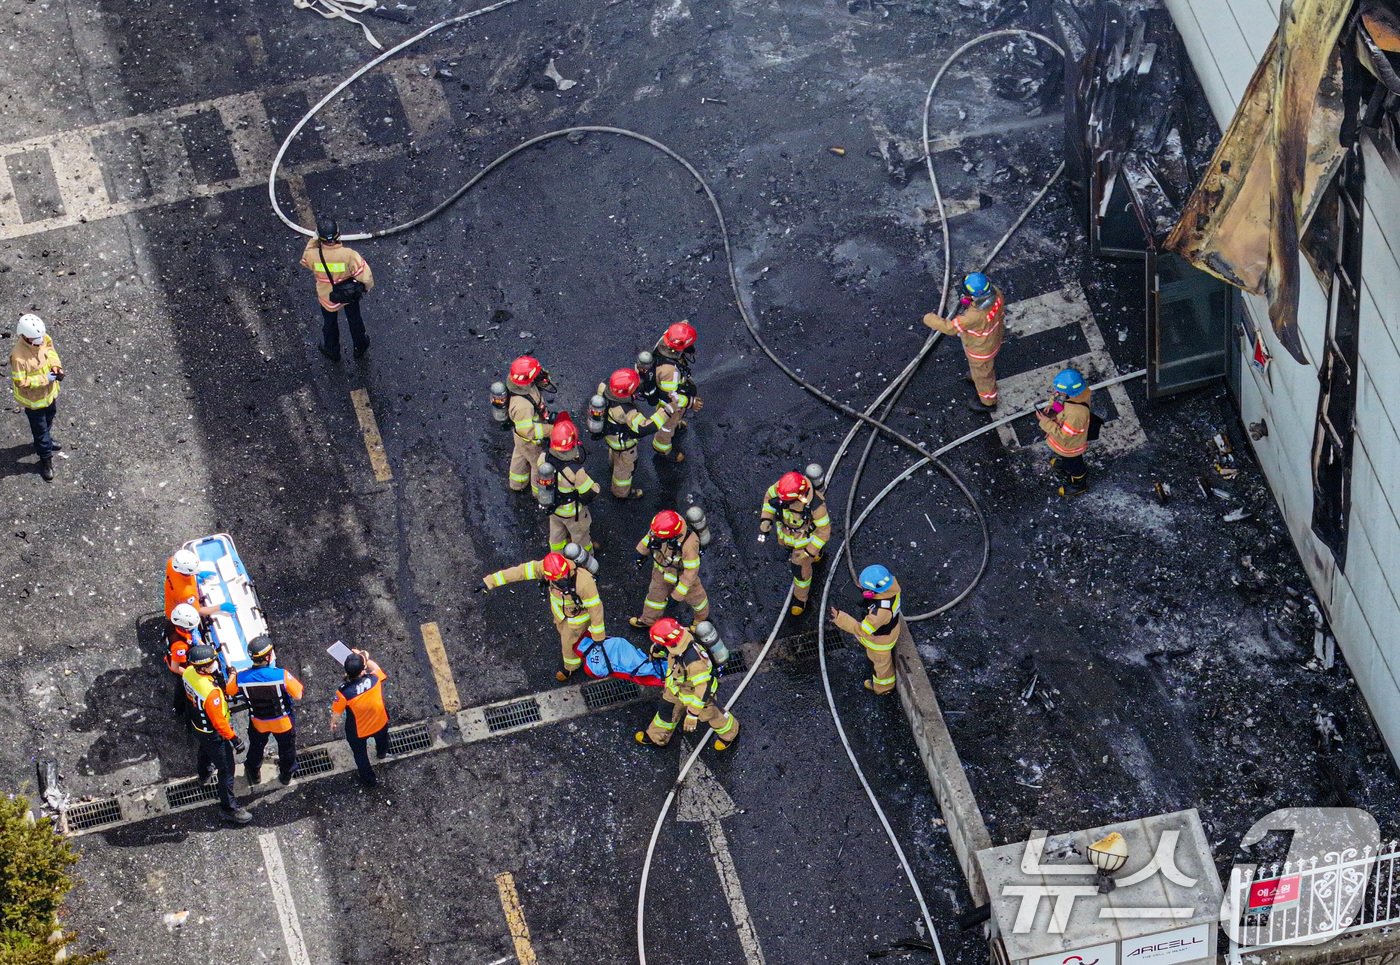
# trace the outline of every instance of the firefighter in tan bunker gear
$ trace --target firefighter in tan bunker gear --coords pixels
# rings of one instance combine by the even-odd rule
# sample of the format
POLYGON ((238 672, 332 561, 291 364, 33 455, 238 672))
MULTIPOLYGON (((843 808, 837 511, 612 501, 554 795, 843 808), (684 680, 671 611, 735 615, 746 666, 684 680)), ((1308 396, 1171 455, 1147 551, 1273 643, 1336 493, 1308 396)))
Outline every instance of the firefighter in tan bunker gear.
POLYGON ((698 413, 703 405, 691 374, 697 336, 696 330, 685 320, 669 326, 654 348, 655 363, 650 377, 651 391, 648 395, 648 400, 658 404, 663 400, 668 401, 674 410, 667 417, 664 424, 651 440, 655 456, 677 463, 685 461, 685 454, 675 447, 674 439, 677 431, 686 425, 685 418, 688 413, 698 413))
POLYGON ((761 512, 759 542, 764 541, 776 522, 778 543, 791 551, 790 559, 793 575, 793 602, 790 609, 791 616, 800 616, 804 611, 810 592, 815 564, 820 561, 823 548, 831 536, 831 521, 822 495, 805 474, 796 471, 786 473, 767 491, 761 512))
POLYGON ((1082 373, 1075 369, 1064 369, 1053 380, 1051 403, 1048 407, 1038 409, 1036 415, 1047 445, 1052 452, 1051 465, 1065 477, 1065 482, 1057 489, 1060 496, 1069 498, 1087 491, 1087 465, 1084 458, 1093 430, 1094 416, 1090 407, 1092 391, 1082 373))
POLYGON ((578 567, 561 553, 551 552, 540 561, 530 561, 483 576, 483 592, 516 582, 545 580, 555 628, 559 635, 562 669, 555 674, 557 682, 565 682, 582 665, 582 659, 574 647, 586 636, 600 642, 606 638, 604 611, 596 581, 588 570, 578 567))
POLYGON ((513 437, 513 448, 508 472, 510 491, 522 492, 528 483, 532 493, 538 495, 538 464, 543 451, 542 445, 550 436, 553 418, 543 399, 542 391, 553 391, 554 387, 541 363, 531 356, 521 356, 513 361, 509 370, 507 388, 507 417, 513 437))
POLYGON ((689 529, 680 514, 672 510, 663 510, 654 517, 647 533, 636 546, 637 562, 641 566, 649 556, 653 564, 650 583, 641 616, 629 617, 629 625, 639 628, 650 627, 664 616, 668 599, 691 605, 695 623, 709 619, 710 610, 708 598, 700 577, 701 549, 699 535, 689 529))
POLYGON ((539 457, 539 467, 549 464, 554 471, 553 486, 555 493, 549 517, 549 549, 554 552, 562 552, 570 541, 590 552, 594 549, 591 534, 591 515, 588 505, 598 494, 599 488, 584 467, 577 429, 566 413, 561 413, 551 431, 549 449, 539 457))
POLYGON ((965 276, 960 302, 961 312, 952 318, 944 318, 935 313, 927 313, 922 320, 926 326, 943 334, 960 338, 969 366, 969 376, 978 394, 978 399, 967 406, 977 412, 993 412, 999 403, 995 372, 995 358, 1001 347, 1004 334, 1004 295, 980 272, 965 276))
POLYGON ((901 605, 901 587, 887 568, 874 563, 861 571, 858 582, 862 589, 866 610, 861 620, 832 606, 829 611, 830 618, 837 628, 852 635, 859 641, 872 665, 872 676, 864 682, 864 688, 878 695, 890 693, 895 689, 896 677, 893 653, 902 628, 901 605))
POLYGON ((636 743, 652 746, 667 746, 684 714, 684 730, 690 733, 702 722, 715 730, 714 750, 721 752, 733 746, 740 736, 740 723, 733 714, 720 708, 715 699, 718 683, 712 658, 703 645, 674 619, 667 617, 660 620, 650 628, 650 639, 655 646, 664 648, 667 658, 667 669, 662 695, 665 706, 656 712, 646 730, 635 732, 636 743))
POLYGON ((620 499, 637 499, 642 497, 643 490, 633 486, 639 440, 660 430, 674 409, 665 401, 648 417, 638 410, 634 401, 641 386, 641 377, 634 368, 615 370, 607 381, 598 387, 598 394, 604 397, 603 429, 602 436, 609 449, 610 462, 612 473, 610 490, 613 497, 620 499))

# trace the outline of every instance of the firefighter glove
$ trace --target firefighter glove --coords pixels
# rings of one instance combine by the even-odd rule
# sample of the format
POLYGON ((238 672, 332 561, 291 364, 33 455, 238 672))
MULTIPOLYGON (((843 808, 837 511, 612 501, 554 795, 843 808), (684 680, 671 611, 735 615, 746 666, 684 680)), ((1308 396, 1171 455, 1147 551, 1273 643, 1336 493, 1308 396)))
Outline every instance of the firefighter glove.
POLYGON ((697 717, 691 714, 687 714, 684 721, 683 728, 686 733, 694 732, 699 722, 697 717))
POLYGON ((640 568, 644 566, 648 560, 648 556, 644 554, 636 554, 635 561, 636 566, 640 568))

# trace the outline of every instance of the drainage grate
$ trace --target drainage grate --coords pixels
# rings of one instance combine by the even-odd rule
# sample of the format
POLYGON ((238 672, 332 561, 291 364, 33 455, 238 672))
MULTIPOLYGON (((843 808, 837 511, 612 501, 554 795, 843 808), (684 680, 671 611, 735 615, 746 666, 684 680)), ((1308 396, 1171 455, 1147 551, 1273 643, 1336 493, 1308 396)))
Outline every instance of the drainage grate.
MULTIPOLYGON (((787 638, 783 642, 785 651, 792 660, 799 660, 816 658, 819 651, 817 633, 813 630, 787 638)), ((830 632, 826 634, 826 649, 830 651, 846 649, 849 645, 849 639, 844 633, 830 632)))
POLYGON ((538 700, 534 698, 528 698, 507 704, 489 707, 484 710, 484 715, 489 731, 493 733, 542 721, 538 700))
POLYGON ((389 739, 389 754, 400 754, 427 749, 433 745, 426 723, 416 723, 392 730, 389 739))
POLYGON ((638 685, 631 681, 614 678, 610 678, 586 685, 581 689, 586 707, 590 710, 594 710, 638 698, 640 691, 638 685))
POLYGON ((729 658, 722 666, 722 676, 729 676, 741 673, 748 669, 746 658, 743 652, 739 650, 732 651, 729 658))
POLYGON ((168 807, 174 809, 200 803, 217 801, 217 789, 214 783, 206 783, 197 779, 192 779, 169 785, 165 788, 165 794, 168 807))
POLYGON ((119 801, 114 797, 102 800, 82 803, 68 808, 65 813, 67 826, 70 831, 80 831, 120 821, 122 817, 119 801))
POLYGON ((326 748, 318 748, 297 756, 296 772, 298 776, 307 777, 333 771, 335 766, 330 753, 326 748))

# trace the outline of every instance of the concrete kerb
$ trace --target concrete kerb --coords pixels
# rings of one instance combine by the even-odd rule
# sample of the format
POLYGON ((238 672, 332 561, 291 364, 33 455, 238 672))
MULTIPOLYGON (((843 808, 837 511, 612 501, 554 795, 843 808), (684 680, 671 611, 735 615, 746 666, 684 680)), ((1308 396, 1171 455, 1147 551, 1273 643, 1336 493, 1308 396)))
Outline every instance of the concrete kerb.
POLYGON ((902 630, 894 652, 898 692, 903 709, 910 722, 914 738, 975 905, 984 906, 989 899, 985 883, 974 859, 978 851, 992 847, 990 835, 948 730, 927 671, 906 624, 902 630))

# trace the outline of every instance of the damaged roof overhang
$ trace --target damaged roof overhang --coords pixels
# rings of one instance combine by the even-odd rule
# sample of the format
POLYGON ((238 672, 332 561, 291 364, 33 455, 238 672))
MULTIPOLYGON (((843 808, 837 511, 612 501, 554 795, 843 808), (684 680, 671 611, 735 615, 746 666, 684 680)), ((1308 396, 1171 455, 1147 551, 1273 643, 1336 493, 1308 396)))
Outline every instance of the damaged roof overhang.
POLYGON ((1254 73, 1234 117, 1206 172, 1165 245, 1201 268, 1246 291, 1268 296, 1271 324, 1281 343, 1297 362, 1306 362, 1298 333, 1299 241, 1347 147, 1341 140, 1344 116, 1341 54, 1337 43, 1352 7, 1352 0, 1283 0, 1278 31, 1254 73))

